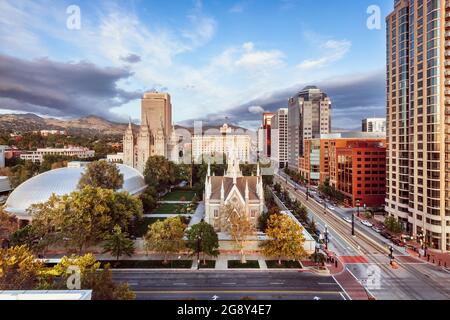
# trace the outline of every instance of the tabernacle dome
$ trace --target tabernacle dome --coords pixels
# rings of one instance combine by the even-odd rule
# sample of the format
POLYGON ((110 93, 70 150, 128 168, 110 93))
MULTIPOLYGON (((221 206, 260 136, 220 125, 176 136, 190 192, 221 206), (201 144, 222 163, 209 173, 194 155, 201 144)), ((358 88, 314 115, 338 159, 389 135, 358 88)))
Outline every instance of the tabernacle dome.
MULTIPOLYGON (((47 201, 53 193, 60 196, 76 191, 79 180, 85 169, 85 165, 71 165, 67 167, 53 170, 43 173, 31 178, 20 185, 11 193, 6 202, 4 210, 9 213, 15 215, 21 220, 31 220, 32 218, 26 211, 32 204, 43 203, 47 201)), ((124 183, 123 187, 120 191, 126 191, 132 195, 136 195, 142 193, 146 187, 144 177, 140 172, 133 168, 122 164, 116 164, 120 172, 124 177, 124 183)))

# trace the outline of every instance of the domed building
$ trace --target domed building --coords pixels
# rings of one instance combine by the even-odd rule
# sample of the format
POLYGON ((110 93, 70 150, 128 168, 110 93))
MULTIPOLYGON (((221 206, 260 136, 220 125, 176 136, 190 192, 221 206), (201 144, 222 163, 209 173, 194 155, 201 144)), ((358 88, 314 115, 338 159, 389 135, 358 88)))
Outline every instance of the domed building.
MULTIPOLYGON (((16 216, 20 220, 31 221, 33 217, 28 214, 27 209, 34 204, 46 202, 53 193, 60 196, 76 191, 78 183, 86 167, 87 163, 77 162, 69 163, 68 167, 52 170, 38 175, 26 181, 20 185, 11 193, 6 202, 4 208, 5 211, 16 216)), ((132 195, 137 195, 141 193, 145 190, 146 186, 143 175, 137 170, 131 167, 121 164, 116 164, 121 174, 123 174, 124 180, 123 188, 118 191, 125 191, 132 195)))

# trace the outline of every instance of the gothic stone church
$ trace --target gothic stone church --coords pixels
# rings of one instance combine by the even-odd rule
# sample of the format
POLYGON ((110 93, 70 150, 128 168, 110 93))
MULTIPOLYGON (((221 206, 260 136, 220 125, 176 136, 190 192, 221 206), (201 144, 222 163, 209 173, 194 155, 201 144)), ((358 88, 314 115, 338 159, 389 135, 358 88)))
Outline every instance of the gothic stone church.
POLYGON ((235 208, 239 208, 243 209, 244 213, 257 229, 259 218, 264 209, 264 192, 262 175, 258 163, 257 176, 243 176, 237 159, 234 156, 228 163, 228 169, 224 176, 211 176, 210 167, 209 165, 205 183, 205 192, 204 196, 205 206, 205 221, 214 227, 217 232, 227 232, 229 223, 226 216, 226 207, 229 203, 235 208))

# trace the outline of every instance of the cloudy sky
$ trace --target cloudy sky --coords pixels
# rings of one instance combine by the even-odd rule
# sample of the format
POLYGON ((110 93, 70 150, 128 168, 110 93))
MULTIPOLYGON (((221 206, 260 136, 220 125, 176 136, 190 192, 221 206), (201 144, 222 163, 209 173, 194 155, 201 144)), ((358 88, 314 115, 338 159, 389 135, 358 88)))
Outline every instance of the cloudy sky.
POLYGON ((392 10, 393 0, 243 0, 99 1, 1 0, 0 6, 0 112, 33 112, 41 115, 59 117, 78 117, 94 114, 113 120, 138 119, 140 106, 139 97, 146 90, 168 91, 172 95, 174 122, 185 123, 195 119, 205 119, 212 122, 230 121, 254 129, 259 122, 261 112, 286 107, 288 98, 307 85, 318 85, 331 97, 333 104, 333 128, 357 128, 363 116, 384 116, 385 112, 385 32, 384 17, 392 10), (366 25, 369 15, 366 10, 372 5, 377 5, 381 11, 381 29, 370 30, 366 25), (77 28, 76 10, 80 9, 80 28, 77 28))

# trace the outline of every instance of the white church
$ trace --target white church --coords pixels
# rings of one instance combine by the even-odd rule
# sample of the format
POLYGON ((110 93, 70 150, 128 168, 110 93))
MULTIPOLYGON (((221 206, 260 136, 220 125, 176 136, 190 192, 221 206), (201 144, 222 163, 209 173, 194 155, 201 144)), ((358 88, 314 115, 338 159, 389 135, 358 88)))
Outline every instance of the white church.
POLYGON ((225 211, 226 206, 230 204, 235 208, 240 208, 254 226, 256 231, 259 218, 264 209, 264 194, 263 181, 259 165, 257 167, 257 172, 256 176, 243 176, 240 168, 239 161, 234 155, 228 156, 228 166, 227 170, 223 176, 219 176, 211 175, 210 164, 208 167, 205 185, 204 199, 205 205, 205 221, 214 227, 217 232, 227 232, 229 223, 226 216, 225 211))

